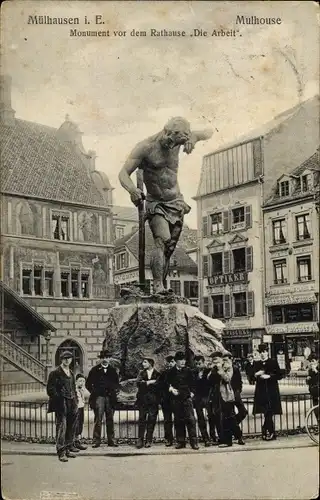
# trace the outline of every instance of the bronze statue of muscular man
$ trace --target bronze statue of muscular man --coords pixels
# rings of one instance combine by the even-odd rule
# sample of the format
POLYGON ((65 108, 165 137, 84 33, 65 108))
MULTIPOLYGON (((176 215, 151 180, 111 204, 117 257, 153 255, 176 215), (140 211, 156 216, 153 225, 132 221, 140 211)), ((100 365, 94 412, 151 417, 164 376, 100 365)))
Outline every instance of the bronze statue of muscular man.
POLYGON ((190 212, 191 207, 186 204, 180 190, 177 179, 180 147, 184 145, 183 152, 190 154, 198 141, 209 139, 212 135, 212 130, 191 131, 189 122, 182 117, 176 117, 169 120, 162 131, 138 143, 130 154, 119 174, 119 179, 122 186, 130 193, 131 201, 137 206, 142 202, 143 194, 141 190, 137 188, 130 177, 133 172, 139 169, 143 172, 143 181, 146 187, 146 217, 148 221, 153 235, 155 245, 150 262, 153 278, 154 294, 164 291, 164 284, 169 268, 170 257, 174 251, 182 230, 184 215, 190 212))

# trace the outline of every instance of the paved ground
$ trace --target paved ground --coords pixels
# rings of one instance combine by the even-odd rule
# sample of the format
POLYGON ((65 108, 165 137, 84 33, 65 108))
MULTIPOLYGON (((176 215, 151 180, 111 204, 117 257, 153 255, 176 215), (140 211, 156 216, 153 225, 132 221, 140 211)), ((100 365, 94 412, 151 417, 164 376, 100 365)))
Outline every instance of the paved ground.
POLYGON ((19 452, 19 443, 12 444, 3 442, 2 451, 2 491, 4 500, 172 500, 275 499, 296 499, 309 500, 318 497, 318 447, 310 445, 306 437, 280 439, 271 449, 268 444, 260 444, 260 449, 245 449, 235 446, 228 452, 214 448, 209 452, 194 452, 155 454, 155 446, 149 453, 138 456, 135 452, 125 456, 124 448, 120 456, 118 451, 112 455, 104 456, 102 448, 99 455, 80 456, 63 465, 55 457, 44 454, 30 456, 21 453, 27 446, 23 442, 19 452), (282 448, 280 440, 285 444, 290 447, 282 448))

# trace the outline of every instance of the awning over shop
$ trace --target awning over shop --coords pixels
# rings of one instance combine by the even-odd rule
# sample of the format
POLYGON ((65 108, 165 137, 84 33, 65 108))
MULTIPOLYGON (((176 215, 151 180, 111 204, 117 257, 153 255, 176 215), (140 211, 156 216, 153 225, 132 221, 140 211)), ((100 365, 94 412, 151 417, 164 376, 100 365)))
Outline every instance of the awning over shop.
POLYGON ((287 295, 276 295, 268 297, 265 300, 265 304, 267 307, 269 306, 284 305, 290 304, 309 303, 317 303, 317 299, 315 293, 308 293, 310 294, 298 295, 293 294, 287 295))
POLYGON ((282 335, 293 334, 316 333, 320 332, 317 322, 308 322, 304 323, 291 323, 275 325, 269 325, 265 327, 268 334, 274 335, 278 334, 282 335))

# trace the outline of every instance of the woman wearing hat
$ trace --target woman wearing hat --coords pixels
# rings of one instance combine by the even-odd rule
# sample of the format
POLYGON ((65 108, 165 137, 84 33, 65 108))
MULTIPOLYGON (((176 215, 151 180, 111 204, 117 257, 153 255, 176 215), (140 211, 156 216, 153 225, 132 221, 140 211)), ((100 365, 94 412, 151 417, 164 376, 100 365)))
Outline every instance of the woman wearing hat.
POLYGON ((275 429, 273 420, 273 416, 277 414, 282 414, 280 394, 278 382, 282 377, 282 373, 280 368, 276 359, 269 358, 269 352, 267 344, 260 344, 258 348, 260 355, 260 361, 256 361, 254 365, 256 384, 254 397, 253 414, 264 414, 264 423, 262 427, 262 438, 265 440, 269 440, 276 439, 275 429))
POLYGON ((101 435, 103 414, 106 418, 107 438, 108 446, 118 447, 114 437, 114 423, 113 419, 115 406, 117 402, 117 395, 119 388, 119 379, 117 371, 110 363, 112 356, 110 352, 104 349, 100 353, 100 363, 92 368, 88 375, 85 386, 90 393, 89 404, 94 413, 93 447, 98 448, 101 443, 101 435))
POLYGON ((67 462, 69 458, 75 458, 78 451, 73 445, 75 434, 77 419, 77 401, 75 381, 74 375, 70 369, 70 365, 73 360, 73 354, 69 351, 63 351, 60 356, 61 365, 49 374, 47 385, 47 393, 49 397, 48 413, 55 412, 56 420, 56 447, 59 460, 63 462, 67 462))

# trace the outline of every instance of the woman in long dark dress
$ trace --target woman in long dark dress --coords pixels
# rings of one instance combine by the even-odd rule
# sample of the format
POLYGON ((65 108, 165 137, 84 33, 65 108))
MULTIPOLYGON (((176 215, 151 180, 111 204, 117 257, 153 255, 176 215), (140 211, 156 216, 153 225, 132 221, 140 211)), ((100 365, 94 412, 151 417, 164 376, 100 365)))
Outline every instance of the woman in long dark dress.
POLYGON ((277 360, 270 358, 267 344, 261 344, 258 348, 261 359, 254 364, 254 375, 256 380, 256 384, 254 397, 253 414, 264 414, 264 422, 262 428, 262 438, 265 440, 272 440, 276 438, 273 416, 278 414, 281 415, 282 411, 279 387, 278 382, 282 377, 282 373, 278 364, 277 360))

